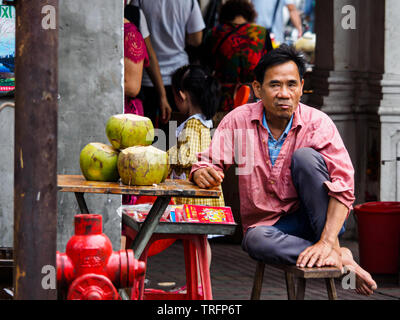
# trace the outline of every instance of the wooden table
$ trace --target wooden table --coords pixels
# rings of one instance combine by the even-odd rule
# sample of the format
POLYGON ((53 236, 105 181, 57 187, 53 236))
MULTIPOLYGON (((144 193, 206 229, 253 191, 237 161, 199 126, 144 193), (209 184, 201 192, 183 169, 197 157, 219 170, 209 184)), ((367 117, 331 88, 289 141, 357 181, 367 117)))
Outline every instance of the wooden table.
POLYGON ((118 182, 108 182, 88 181, 81 175, 58 175, 58 190, 61 192, 74 192, 80 209, 81 213, 89 213, 89 211, 84 196, 85 193, 110 194, 122 195, 123 194, 139 196, 157 196, 157 198, 148 214, 131 246, 134 251, 135 258, 139 259, 147 245, 158 224, 161 217, 165 211, 172 197, 207 198, 218 198, 222 192, 218 188, 206 189, 202 189, 190 182, 182 180, 168 180, 157 185, 149 186, 128 186, 118 182))

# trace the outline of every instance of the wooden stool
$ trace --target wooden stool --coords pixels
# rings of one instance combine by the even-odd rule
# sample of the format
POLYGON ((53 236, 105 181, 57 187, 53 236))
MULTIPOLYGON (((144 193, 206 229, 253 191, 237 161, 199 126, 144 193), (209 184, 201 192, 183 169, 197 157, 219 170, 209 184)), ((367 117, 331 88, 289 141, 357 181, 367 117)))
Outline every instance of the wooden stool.
MULTIPOLYGON (((329 300, 337 300, 337 295, 334 280, 342 275, 340 269, 334 267, 308 268, 301 268, 294 265, 271 264, 271 266, 282 270, 285 272, 285 276, 288 298, 290 300, 304 300, 306 283, 306 279, 324 278, 326 283, 327 291, 329 300), (297 290, 295 283, 295 278, 297 278, 297 290)), ((260 298, 265 267, 265 263, 261 262, 257 262, 256 270, 254 280, 251 296, 251 300, 259 300, 260 298)))

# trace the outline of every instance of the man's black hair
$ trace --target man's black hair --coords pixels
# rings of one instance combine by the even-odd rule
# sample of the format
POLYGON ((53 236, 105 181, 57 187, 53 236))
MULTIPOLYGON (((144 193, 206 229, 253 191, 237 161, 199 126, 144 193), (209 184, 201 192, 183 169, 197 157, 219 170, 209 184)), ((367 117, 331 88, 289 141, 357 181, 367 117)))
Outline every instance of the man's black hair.
POLYGON ((254 70, 255 77, 258 82, 263 83, 266 71, 270 68, 287 62, 292 61, 297 65, 301 81, 303 78, 306 70, 305 61, 303 55, 292 47, 285 44, 283 44, 278 48, 270 51, 262 57, 254 70))

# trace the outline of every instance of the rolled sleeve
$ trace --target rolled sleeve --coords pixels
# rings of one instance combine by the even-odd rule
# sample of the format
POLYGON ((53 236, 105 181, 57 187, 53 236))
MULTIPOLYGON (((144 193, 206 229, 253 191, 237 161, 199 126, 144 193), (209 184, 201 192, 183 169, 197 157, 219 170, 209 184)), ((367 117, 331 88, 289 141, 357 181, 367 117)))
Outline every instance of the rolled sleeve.
POLYGON ((348 186, 343 185, 343 184, 340 180, 333 182, 327 181, 324 183, 328 190, 328 195, 336 199, 346 206, 350 211, 353 208, 352 205, 353 204, 355 199, 353 189, 348 186))
POLYGON ((324 183, 328 190, 328 195, 343 203, 350 211, 355 200, 354 191, 354 169, 350 157, 337 129, 332 120, 327 117, 321 124, 319 132, 322 134, 316 135, 316 150, 320 152, 324 159, 330 176, 330 180, 324 183))

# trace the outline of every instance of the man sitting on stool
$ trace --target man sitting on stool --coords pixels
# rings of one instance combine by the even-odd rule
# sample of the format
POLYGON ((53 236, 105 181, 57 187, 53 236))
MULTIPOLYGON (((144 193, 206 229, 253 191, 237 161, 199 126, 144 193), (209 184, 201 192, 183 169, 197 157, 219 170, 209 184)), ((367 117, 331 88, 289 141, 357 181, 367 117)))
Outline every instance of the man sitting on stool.
POLYGON ((245 234, 242 244, 243 249, 254 259, 268 263, 278 263, 295 264, 301 267, 310 267, 335 266, 341 269, 345 266, 356 274, 356 292, 369 296, 378 287, 369 273, 364 270, 355 262, 349 249, 340 246, 338 237, 344 232, 344 224, 354 201, 354 170, 348 153, 333 121, 323 112, 300 103, 304 81, 305 63, 301 55, 290 47, 285 45, 268 53, 261 59, 255 70, 256 79, 252 84, 255 94, 261 101, 239 107, 231 112, 222 120, 215 133, 209 149, 198 155, 198 162, 193 165, 190 178, 201 188, 205 188, 220 185, 224 177, 224 172, 231 164, 236 164, 239 177, 241 210, 241 218, 245 234))

